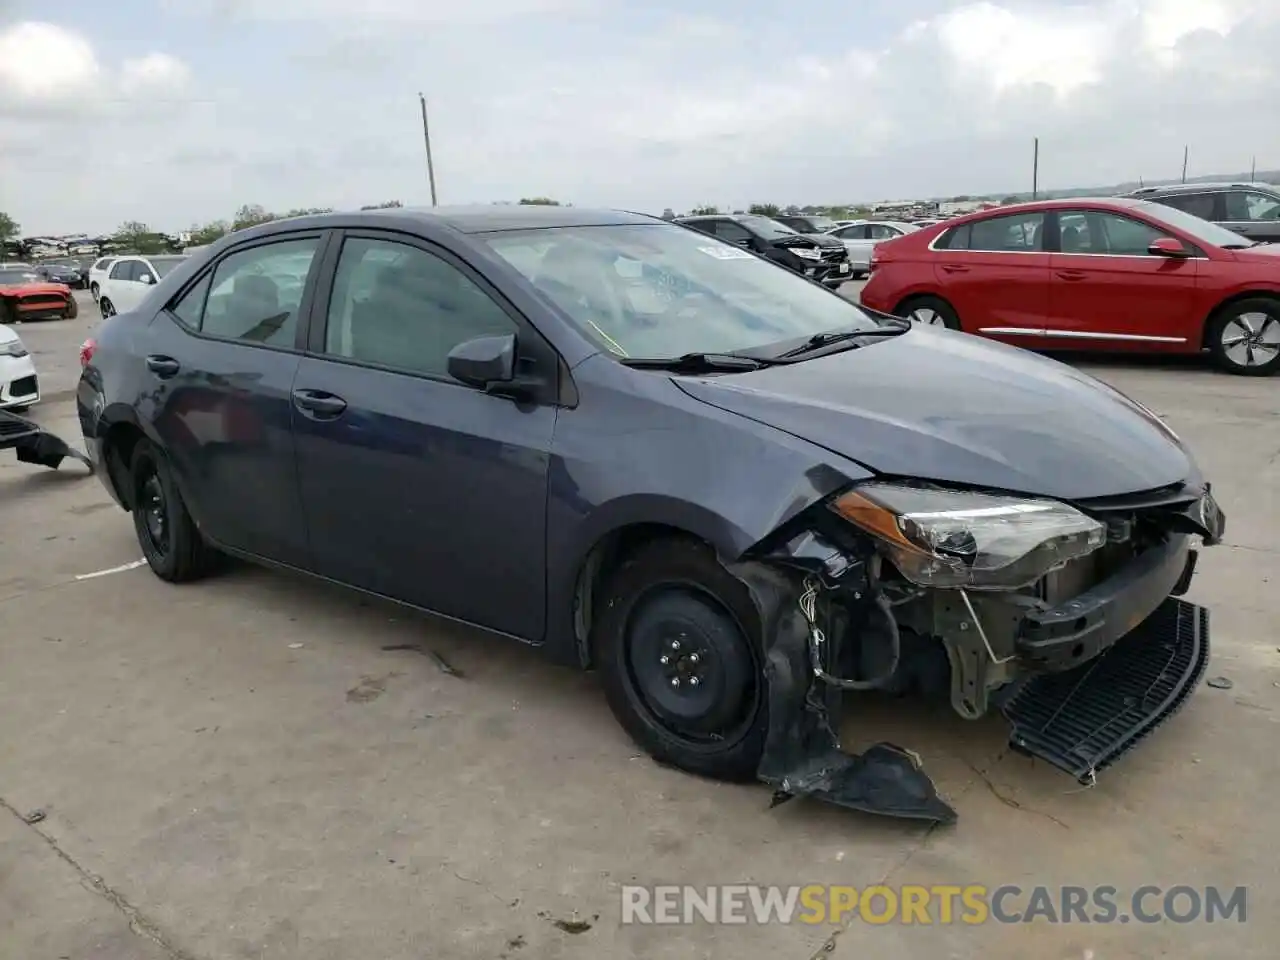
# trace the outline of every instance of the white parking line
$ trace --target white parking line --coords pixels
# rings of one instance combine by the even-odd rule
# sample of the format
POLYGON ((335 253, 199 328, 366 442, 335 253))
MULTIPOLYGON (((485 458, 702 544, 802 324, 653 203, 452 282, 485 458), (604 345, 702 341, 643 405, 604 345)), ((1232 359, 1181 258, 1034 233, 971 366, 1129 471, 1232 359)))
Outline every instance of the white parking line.
POLYGON ((147 564, 143 558, 135 561, 115 567, 75 576, 75 580, 79 581, 91 579, 117 573, 124 572, 138 568, 147 564))

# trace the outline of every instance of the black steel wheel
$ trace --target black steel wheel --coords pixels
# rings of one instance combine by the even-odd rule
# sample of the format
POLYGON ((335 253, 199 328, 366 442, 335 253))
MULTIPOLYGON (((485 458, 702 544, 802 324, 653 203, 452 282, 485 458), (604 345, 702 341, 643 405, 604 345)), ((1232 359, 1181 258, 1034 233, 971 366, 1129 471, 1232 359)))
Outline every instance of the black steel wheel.
POLYGON ((755 778, 767 730, 767 699, 757 613, 746 587, 721 566, 710 549, 691 541, 667 540, 650 544, 633 555, 612 576, 596 609, 601 611, 593 628, 593 651, 612 711, 631 736, 656 759, 688 771, 733 781, 755 778))
POLYGON ((130 505, 137 538, 144 557, 155 574, 166 581, 180 582, 198 579, 208 571, 213 555, 191 518, 174 481, 166 459, 150 442, 143 440, 138 442, 134 452, 131 471, 132 485, 130 505))

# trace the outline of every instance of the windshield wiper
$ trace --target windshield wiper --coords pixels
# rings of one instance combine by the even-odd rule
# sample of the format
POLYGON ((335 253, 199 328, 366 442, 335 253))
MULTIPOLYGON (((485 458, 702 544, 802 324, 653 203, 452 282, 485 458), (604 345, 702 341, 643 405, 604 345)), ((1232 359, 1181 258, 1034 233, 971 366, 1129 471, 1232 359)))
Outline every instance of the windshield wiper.
POLYGON ((897 324, 868 329, 856 329, 826 332, 815 334, 799 345, 777 355, 776 359, 786 359, 795 357, 839 343, 866 337, 896 336, 906 332, 910 327, 910 321, 902 321, 897 324))
POLYGON ((687 353, 677 357, 665 358, 622 358, 618 361, 625 366, 640 369, 651 369, 690 373, 717 371, 724 372, 739 372, 759 369, 770 364, 770 361, 742 355, 722 353, 687 353))
POLYGON ((1259 244, 1255 242, 1248 242, 1246 243, 1233 243, 1221 245, 1221 249, 1228 250, 1239 250, 1248 249, 1259 244))

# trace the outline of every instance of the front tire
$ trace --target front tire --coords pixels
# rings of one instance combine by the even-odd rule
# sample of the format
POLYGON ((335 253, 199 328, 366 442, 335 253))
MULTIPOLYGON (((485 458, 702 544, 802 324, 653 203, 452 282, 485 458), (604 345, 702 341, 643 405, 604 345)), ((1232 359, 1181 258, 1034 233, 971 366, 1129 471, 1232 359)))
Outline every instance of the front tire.
POLYGON ((1258 297, 1231 303, 1218 311, 1210 320, 1206 327, 1205 340, 1216 364, 1225 372, 1246 376, 1268 376, 1280 370, 1280 300, 1258 297))
POLYGON ((652 542, 627 559, 608 581, 602 594, 592 632, 593 653, 612 712, 631 737, 656 760, 696 774, 732 781, 754 780, 764 750, 768 718, 759 618, 746 586, 722 568, 710 547, 690 541, 672 539, 652 542))
POLYGON ((75 319, 78 315, 78 305, 73 296, 69 301, 68 306, 64 314, 64 319, 75 319))
POLYGON ((211 565, 213 554, 196 527, 187 510, 175 483, 166 458, 148 440, 141 440, 136 444, 131 467, 132 488, 130 500, 136 535, 144 557, 155 574, 163 580, 176 583, 198 579, 207 573, 211 565))
POLYGON ((100 290, 99 286, 95 281, 89 285, 89 287, 91 294, 95 302, 99 300, 100 294, 100 290))
POLYGON ((910 298, 899 304, 894 313, 898 316, 924 326, 934 326, 957 330, 962 330, 959 318, 954 309, 947 301, 935 296, 920 296, 910 298))

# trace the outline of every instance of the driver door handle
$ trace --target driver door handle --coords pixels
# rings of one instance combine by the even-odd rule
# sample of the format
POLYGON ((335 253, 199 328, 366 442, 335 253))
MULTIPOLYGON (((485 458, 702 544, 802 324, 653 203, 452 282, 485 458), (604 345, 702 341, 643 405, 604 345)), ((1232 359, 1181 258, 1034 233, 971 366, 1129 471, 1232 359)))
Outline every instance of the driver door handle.
POLYGON ((1084 271, 1076 270, 1059 270, 1056 274, 1059 278, 1065 281, 1078 281, 1086 279, 1087 275, 1084 271))
POLYGON ((953 264, 943 264, 941 268, 943 272, 951 274, 960 273, 968 273, 970 268, 968 266, 953 264))
POLYGON ((146 368, 161 379, 167 379, 176 375, 180 369, 180 363, 171 357, 159 355, 151 355, 146 357, 145 362, 146 368))
POLYGON ((338 417, 345 411, 347 404, 345 400, 332 394, 322 391, 306 389, 298 389, 293 391, 293 400, 295 405, 300 411, 314 419, 334 419, 338 417))

